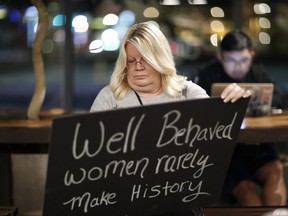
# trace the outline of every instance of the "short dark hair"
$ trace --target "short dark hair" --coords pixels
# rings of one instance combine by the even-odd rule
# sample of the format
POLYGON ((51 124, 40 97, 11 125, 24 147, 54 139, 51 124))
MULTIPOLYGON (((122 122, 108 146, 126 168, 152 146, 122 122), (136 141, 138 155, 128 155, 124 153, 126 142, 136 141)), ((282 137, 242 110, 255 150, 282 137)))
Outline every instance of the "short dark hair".
POLYGON ((246 49, 246 48, 251 51, 253 48, 253 44, 251 38, 246 34, 240 30, 235 30, 226 34, 222 40, 220 46, 220 50, 221 52, 226 51, 240 51, 246 49))

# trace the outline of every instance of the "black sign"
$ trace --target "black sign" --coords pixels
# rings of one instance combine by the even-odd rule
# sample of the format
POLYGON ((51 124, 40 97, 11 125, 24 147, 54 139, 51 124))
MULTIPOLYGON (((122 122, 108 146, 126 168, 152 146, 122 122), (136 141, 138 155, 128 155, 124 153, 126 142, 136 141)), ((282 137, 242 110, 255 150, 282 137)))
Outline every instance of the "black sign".
POLYGON ((116 216, 127 215, 151 215, 211 205, 218 201, 222 186, 249 99, 242 99, 234 103, 225 103, 219 98, 202 99, 110 111, 75 115, 58 118, 53 120, 52 135, 50 148, 44 209, 44 216, 67 215, 71 216, 87 215, 116 216))

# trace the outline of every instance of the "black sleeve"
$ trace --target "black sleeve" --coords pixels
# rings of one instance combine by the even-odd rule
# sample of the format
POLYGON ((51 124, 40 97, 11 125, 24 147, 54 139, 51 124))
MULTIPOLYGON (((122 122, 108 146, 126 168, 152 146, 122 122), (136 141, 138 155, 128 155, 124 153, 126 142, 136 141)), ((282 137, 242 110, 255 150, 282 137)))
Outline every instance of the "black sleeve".
POLYGON ((198 85, 204 89, 208 95, 210 95, 211 89, 211 84, 212 84, 210 72, 210 67, 205 64, 206 65, 201 65, 197 67, 196 67, 187 74, 187 79, 190 80, 198 85))
POLYGON ((196 77, 195 82, 201 87, 206 90, 206 93, 211 96, 211 88, 212 82, 211 77, 206 69, 206 71, 199 70, 198 76, 196 77))
POLYGON ((277 85, 271 77, 270 74, 261 63, 257 63, 259 64, 253 66, 253 76, 255 77, 251 78, 255 80, 258 82, 269 83, 273 83, 274 85, 273 97, 272 102, 272 106, 278 108, 284 109, 288 107, 288 103, 287 99, 285 95, 277 86, 277 85))
POLYGON ((272 106, 274 107, 283 109, 288 108, 288 104, 287 99, 283 92, 278 88, 276 87, 278 86, 274 85, 274 89, 273 96, 272 106))

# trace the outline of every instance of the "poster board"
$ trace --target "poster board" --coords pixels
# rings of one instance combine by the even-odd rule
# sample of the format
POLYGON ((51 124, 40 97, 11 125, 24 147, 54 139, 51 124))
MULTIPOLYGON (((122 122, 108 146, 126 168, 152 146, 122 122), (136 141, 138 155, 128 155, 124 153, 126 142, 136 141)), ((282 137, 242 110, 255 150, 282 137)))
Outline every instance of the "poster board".
POLYGON ((67 215, 71 216, 87 215, 116 216, 127 215, 152 215, 192 208, 212 205, 218 201, 223 183, 249 99, 242 99, 234 103, 224 103, 221 98, 209 98, 133 108, 60 117, 53 120, 52 133, 49 155, 44 208, 44 216, 67 215))

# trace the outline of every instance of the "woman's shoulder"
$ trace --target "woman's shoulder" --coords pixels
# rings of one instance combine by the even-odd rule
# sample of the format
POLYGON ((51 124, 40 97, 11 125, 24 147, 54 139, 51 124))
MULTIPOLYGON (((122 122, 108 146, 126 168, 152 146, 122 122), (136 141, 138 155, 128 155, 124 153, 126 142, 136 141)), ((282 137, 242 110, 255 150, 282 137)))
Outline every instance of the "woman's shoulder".
POLYGON ((190 80, 186 80, 184 84, 185 88, 189 89, 190 88, 199 88, 200 87, 201 88, 199 85, 190 80))
POLYGON ((103 93, 107 94, 108 93, 112 93, 111 89, 109 85, 104 86, 100 91, 99 94, 102 93, 103 95, 103 93))
POLYGON ((90 110, 91 111, 99 111, 103 110, 112 109, 113 107, 113 95, 111 90, 109 86, 104 86, 99 92, 96 97, 94 101, 90 110))
POLYGON ((191 81, 185 81, 185 86, 183 90, 185 92, 186 90, 187 94, 187 98, 189 99, 198 98, 205 98, 209 97, 204 89, 195 83, 191 81))

